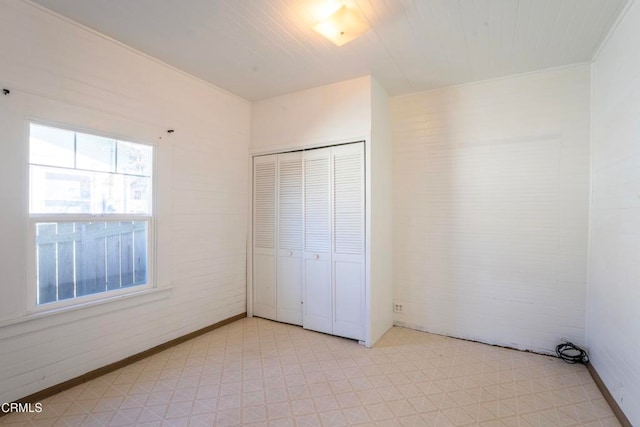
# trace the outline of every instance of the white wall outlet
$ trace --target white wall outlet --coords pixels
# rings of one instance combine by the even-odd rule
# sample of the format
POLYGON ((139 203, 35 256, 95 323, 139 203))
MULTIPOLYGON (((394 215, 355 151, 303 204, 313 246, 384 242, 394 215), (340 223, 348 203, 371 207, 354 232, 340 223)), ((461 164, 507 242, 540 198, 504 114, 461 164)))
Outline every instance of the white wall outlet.
POLYGON ((403 305, 400 303, 394 303, 394 312, 399 313, 403 312, 403 305))

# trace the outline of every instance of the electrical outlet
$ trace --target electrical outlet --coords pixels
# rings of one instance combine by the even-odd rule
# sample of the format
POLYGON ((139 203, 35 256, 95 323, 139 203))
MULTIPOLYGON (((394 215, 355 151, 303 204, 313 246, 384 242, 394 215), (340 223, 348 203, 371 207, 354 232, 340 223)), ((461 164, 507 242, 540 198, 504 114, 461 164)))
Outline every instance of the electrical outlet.
POLYGON ((394 303, 394 312, 399 313, 403 312, 403 305, 399 303, 394 303))

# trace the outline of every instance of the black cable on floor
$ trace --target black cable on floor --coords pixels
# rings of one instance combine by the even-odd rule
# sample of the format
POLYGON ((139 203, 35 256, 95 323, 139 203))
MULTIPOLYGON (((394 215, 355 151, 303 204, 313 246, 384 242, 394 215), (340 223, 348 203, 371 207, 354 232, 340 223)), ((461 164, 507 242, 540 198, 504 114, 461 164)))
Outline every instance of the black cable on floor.
POLYGON ((560 344, 556 347, 556 352, 557 356, 567 363, 572 364, 580 363, 585 364, 589 361, 587 352, 583 349, 572 343, 568 341, 560 344))

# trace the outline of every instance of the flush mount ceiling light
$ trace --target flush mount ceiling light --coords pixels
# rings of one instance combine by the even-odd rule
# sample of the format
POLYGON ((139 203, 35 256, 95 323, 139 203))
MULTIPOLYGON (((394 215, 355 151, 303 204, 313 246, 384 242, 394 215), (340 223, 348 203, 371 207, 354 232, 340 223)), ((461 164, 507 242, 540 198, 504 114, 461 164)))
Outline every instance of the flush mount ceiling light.
POLYGON ((368 23, 357 10, 350 8, 343 4, 337 11, 314 26, 313 29, 338 46, 341 46, 356 38, 365 32, 370 28, 368 23))

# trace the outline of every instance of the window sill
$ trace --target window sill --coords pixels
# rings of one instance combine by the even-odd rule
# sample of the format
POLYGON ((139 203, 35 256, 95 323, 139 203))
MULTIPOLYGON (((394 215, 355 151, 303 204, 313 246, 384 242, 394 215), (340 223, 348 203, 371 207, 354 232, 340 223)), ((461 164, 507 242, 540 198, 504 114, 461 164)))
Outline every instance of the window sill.
POLYGON ((112 296, 79 304, 33 313, 0 322, 0 339, 3 339, 32 332, 46 329, 92 317, 106 315, 118 311, 168 298, 172 291, 172 287, 164 287, 147 289, 135 292, 112 296))

